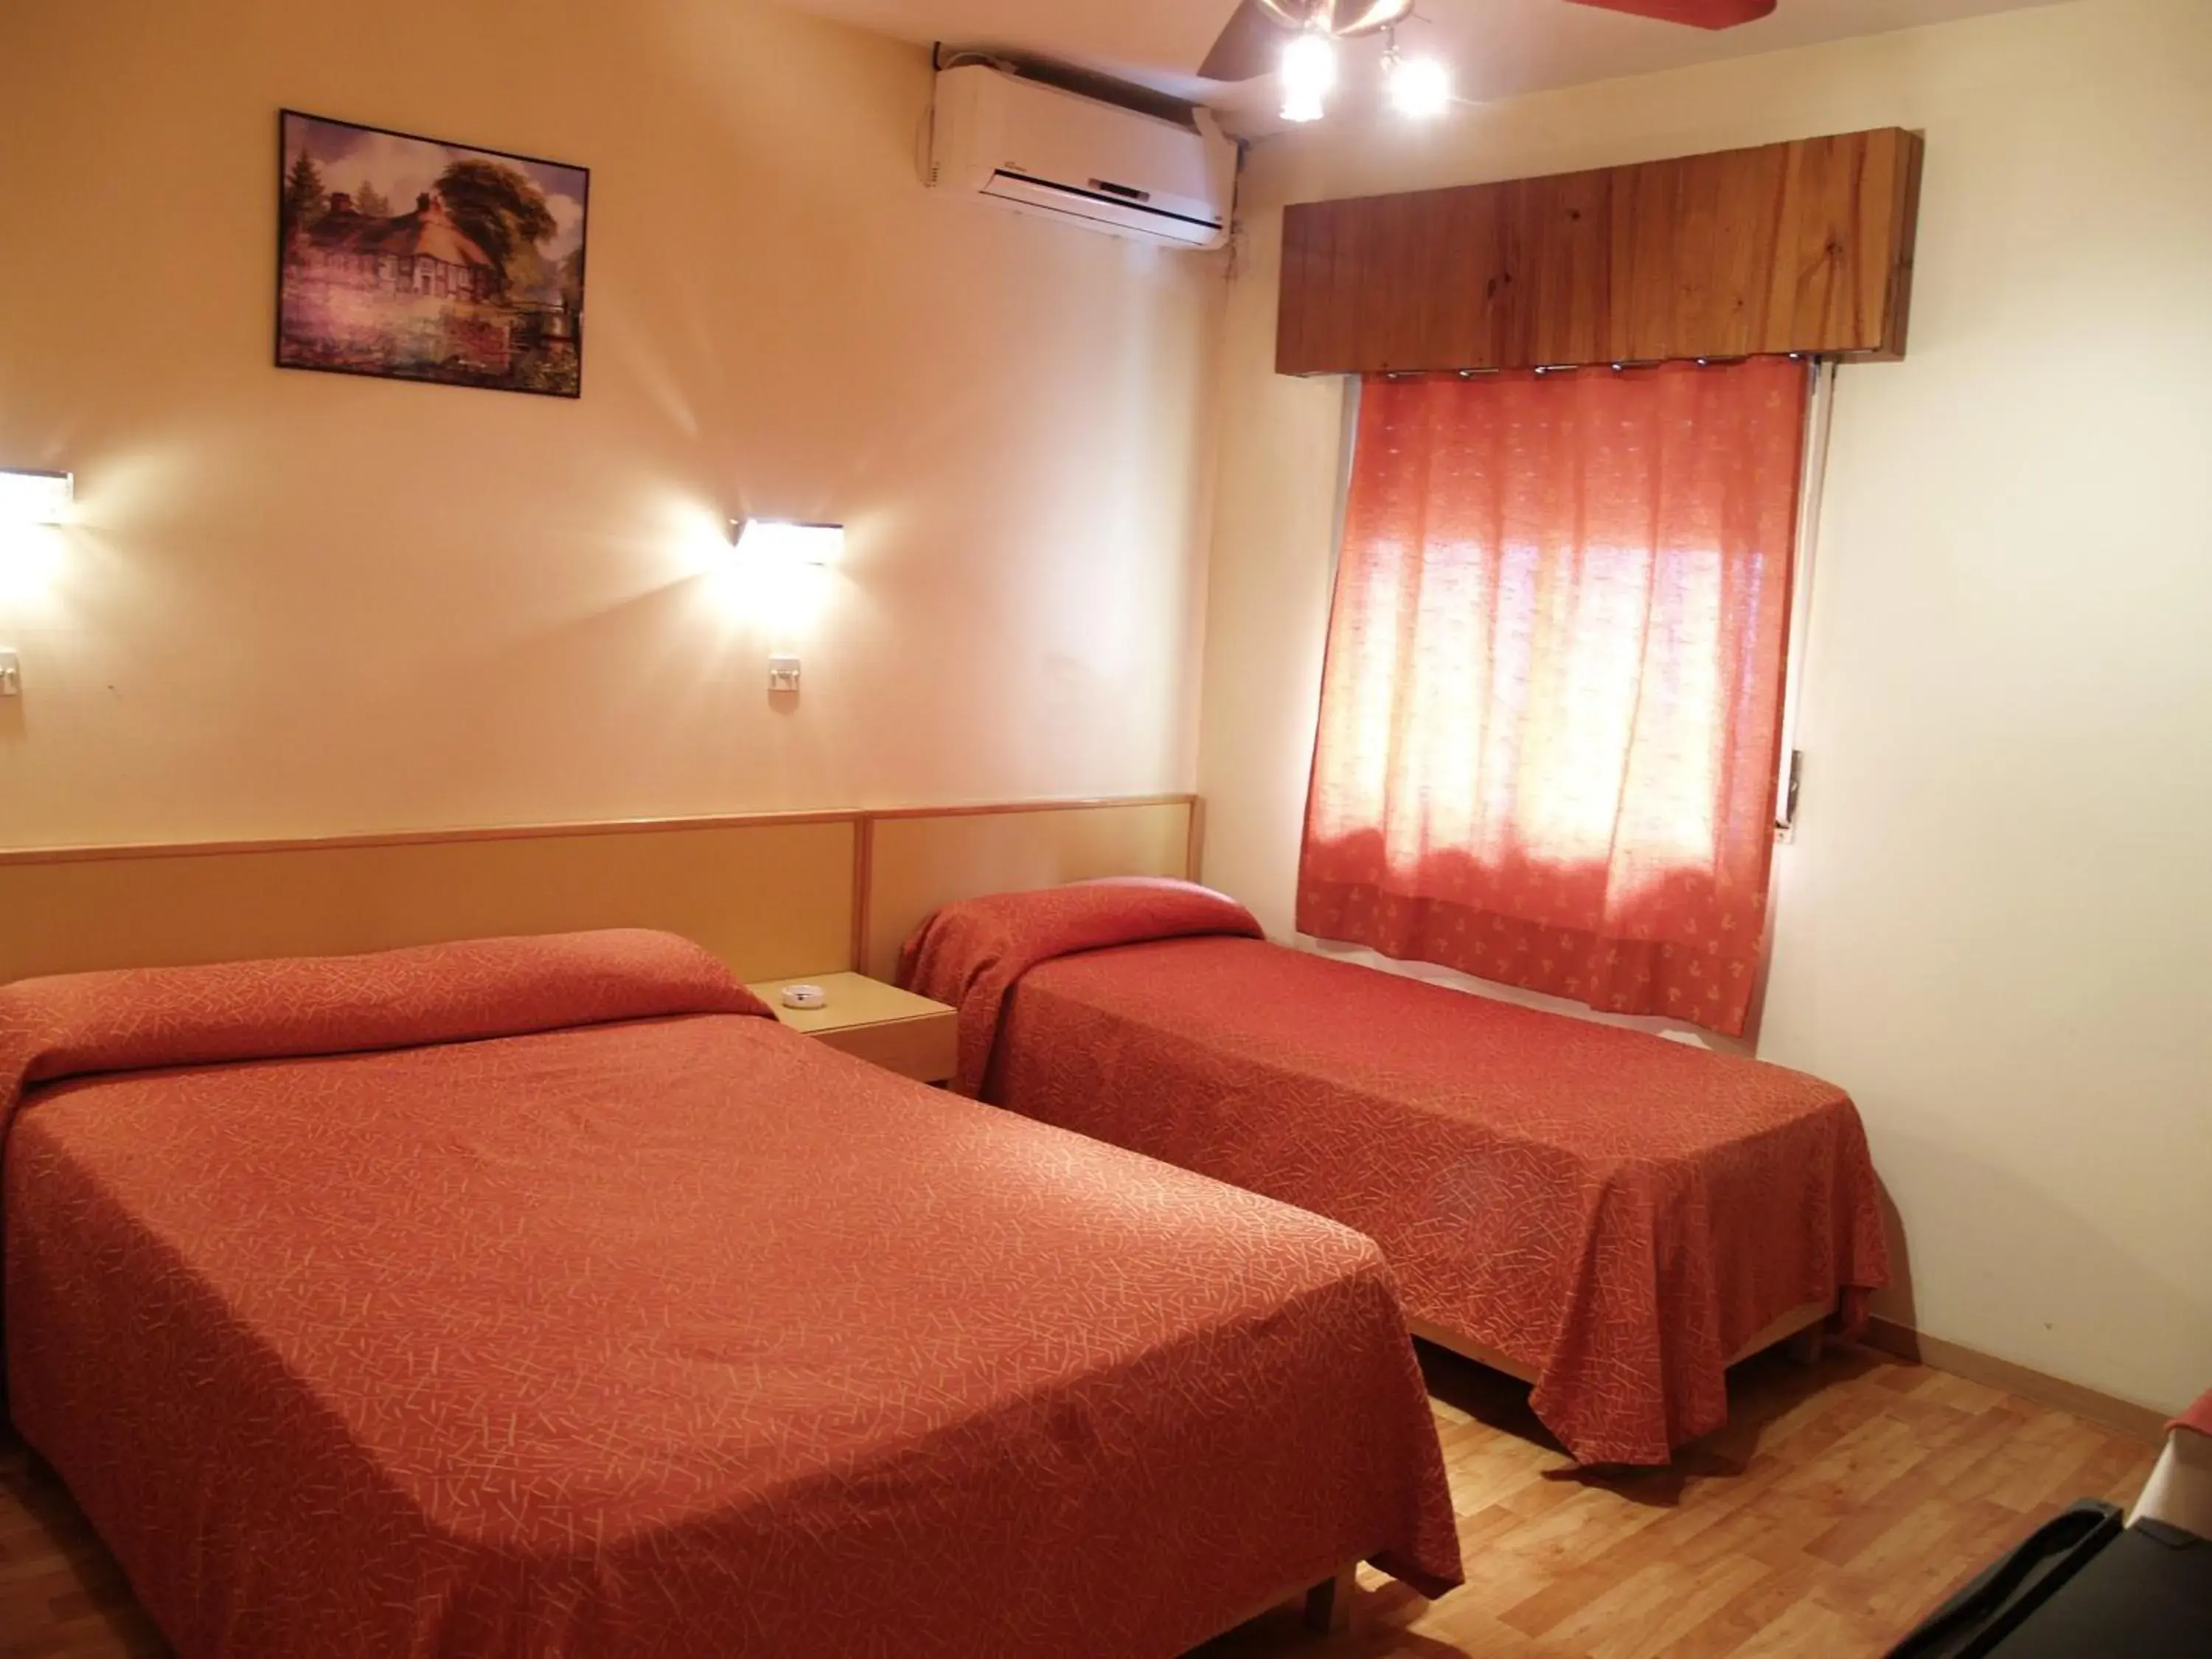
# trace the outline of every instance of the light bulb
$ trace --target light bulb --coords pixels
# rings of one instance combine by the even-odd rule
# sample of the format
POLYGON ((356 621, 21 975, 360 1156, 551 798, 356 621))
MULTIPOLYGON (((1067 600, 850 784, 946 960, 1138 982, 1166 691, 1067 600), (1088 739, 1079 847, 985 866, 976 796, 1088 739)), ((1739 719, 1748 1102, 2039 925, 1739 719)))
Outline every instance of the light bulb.
POLYGON ((1311 29, 1302 31, 1284 46, 1280 67, 1283 97, 1280 115, 1286 122, 1303 123, 1320 119, 1325 112, 1325 100, 1337 78, 1337 56, 1334 40, 1324 31, 1311 29))
POLYGON ((779 562, 824 565, 833 562, 844 547, 845 532, 842 525, 749 518, 736 524, 734 539, 739 550, 779 562))
POLYGON ((1388 65, 1387 91, 1390 102, 1399 113, 1409 118, 1431 119, 1443 113, 1451 101, 1451 80, 1448 67, 1437 58, 1396 58, 1388 65))
POLYGON ((73 496, 73 480, 70 473, 0 469, 0 524, 56 525, 65 518, 73 496))

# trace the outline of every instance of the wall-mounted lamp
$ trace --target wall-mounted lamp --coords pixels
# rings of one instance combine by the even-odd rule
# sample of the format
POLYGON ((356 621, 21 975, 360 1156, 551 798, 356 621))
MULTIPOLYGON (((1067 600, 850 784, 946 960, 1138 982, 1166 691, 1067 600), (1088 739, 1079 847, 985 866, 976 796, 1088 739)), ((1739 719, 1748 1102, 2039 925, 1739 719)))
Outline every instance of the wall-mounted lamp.
POLYGON ((807 523, 750 517, 732 526, 733 539, 740 552, 785 562, 827 566, 842 552, 845 538, 844 526, 837 524, 807 523))
POLYGON ((73 498, 73 477, 68 472, 0 469, 0 526, 60 524, 73 498))

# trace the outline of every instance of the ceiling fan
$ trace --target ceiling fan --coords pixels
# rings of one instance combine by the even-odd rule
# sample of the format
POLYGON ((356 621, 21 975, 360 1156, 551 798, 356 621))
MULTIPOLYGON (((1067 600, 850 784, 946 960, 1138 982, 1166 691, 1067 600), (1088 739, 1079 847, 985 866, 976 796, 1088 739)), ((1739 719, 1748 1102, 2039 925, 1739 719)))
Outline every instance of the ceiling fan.
MULTIPOLYGON (((1386 36, 1385 83, 1393 104, 1407 115, 1440 114, 1449 100, 1449 72, 1437 59, 1400 58, 1394 33, 1414 11, 1415 0, 1242 0, 1199 70, 1205 78, 1227 82, 1252 80, 1279 70, 1284 87, 1283 118, 1296 122, 1319 118, 1336 78, 1336 42, 1380 33, 1386 36)), ((1778 0, 1571 0, 1575 3, 1713 30, 1729 28, 1772 14, 1778 0)))

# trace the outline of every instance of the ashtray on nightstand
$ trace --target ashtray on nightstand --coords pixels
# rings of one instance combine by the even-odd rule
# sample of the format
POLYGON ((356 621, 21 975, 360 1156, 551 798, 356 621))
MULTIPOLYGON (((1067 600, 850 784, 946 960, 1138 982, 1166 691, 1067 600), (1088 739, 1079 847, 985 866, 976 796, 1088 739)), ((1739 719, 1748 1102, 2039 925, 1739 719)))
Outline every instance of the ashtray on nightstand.
POLYGON ((953 1008, 855 973, 842 972, 754 983, 749 987, 786 1024, 864 1060, 925 1083, 941 1083, 951 1078, 956 1069, 957 1014, 953 1008), (822 1006, 794 1007, 785 1006, 783 992, 793 986, 816 986, 824 994, 822 1006))

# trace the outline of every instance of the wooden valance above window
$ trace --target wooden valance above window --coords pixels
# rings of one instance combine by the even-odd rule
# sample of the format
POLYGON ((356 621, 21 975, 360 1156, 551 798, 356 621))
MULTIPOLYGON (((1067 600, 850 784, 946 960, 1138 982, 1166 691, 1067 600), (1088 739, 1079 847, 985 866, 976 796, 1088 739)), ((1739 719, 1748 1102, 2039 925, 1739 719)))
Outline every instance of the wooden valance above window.
POLYGON ((1923 145, 1919 135, 1892 128, 1583 173, 1440 190, 1291 205, 1284 216, 1278 372, 1294 375, 1509 368, 1792 353, 1895 360, 1905 349, 1923 145))

